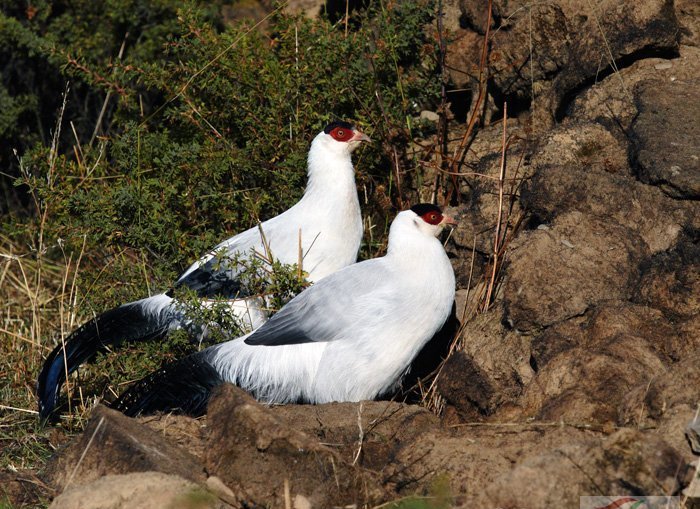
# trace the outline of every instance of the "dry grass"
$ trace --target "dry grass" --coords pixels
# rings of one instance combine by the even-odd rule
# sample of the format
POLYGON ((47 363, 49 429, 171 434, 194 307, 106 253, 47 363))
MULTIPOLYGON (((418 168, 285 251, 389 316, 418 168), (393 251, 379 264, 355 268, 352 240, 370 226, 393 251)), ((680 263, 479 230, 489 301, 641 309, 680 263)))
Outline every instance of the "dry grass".
MULTIPOLYGON (((39 469, 53 450, 70 436, 82 431, 93 408, 102 398, 111 399, 121 392, 121 386, 155 369, 178 353, 177 348, 170 349, 159 343, 126 346, 97 358, 98 362, 84 365, 79 371, 69 376, 62 393, 67 395, 68 407, 61 412, 60 420, 55 427, 41 427, 38 420, 36 389, 37 378, 46 356, 78 326, 93 316, 87 301, 101 286, 94 281, 81 284, 81 272, 88 269, 84 248, 78 252, 66 253, 57 245, 38 250, 11 242, 8 238, 0 236, 0 303, 2 314, 0 326, 0 427, 0 467, 12 470, 39 469)), ((145 272, 142 281, 135 283, 147 295, 149 284, 145 272)), ((174 346, 178 338, 172 338, 167 346, 174 346)), ((92 274, 99 272, 92 267, 92 274)))
MULTIPOLYGON (((0 236, 0 296, 2 319, 0 326, 0 379, 4 380, 1 386, 0 425, 2 440, 0 451, 0 466, 12 470, 36 468, 43 464, 61 436, 39 425, 35 389, 36 379, 45 357, 53 348, 51 331, 59 331, 62 339, 74 326, 77 318, 74 312, 78 295, 77 279, 83 254, 82 250, 77 256, 66 254, 61 243, 52 247, 45 244, 44 227, 50 212, 50 203, 31 192, 37 214, 37 227, 35 235, 24 245, 18 245, 5 236, 0 236), (58 261, 47 256, 49 250, 62 253, 58 261)), ((47 177, 50 188, 55 178, 54 172, 58 155, 58 142, 69 88, 66 85, 49 155, 49 171, 47 177)), ((71 414, 64 423, 64 430, 69 433, 81 429, 85 412, 71 414)), ((20 170, 23 174, 28 172, 19 158, 20 170)))
MULTIPOLYGON (((114 385, 124 381, 134 370, 120 369, 132 358, 138 358, 139 352, 108 356, 98 367, 88 366, 70 377, 66 385, 69 407, 55 427, 41 426, 38 419, 36 391, 36 381, 46 356, 58 344, 78 325, 90 318, 90 312, 84 301, 86 294, 93 291, 92 287, 81 288, 79 275, 84 264, 84 247, 78 252, 66 253, 60 244, 55 246, 42 246, 40 230, 32 244, 41 248, 14 243, 5 236, 0 236, 0 352, 0 465, 4 470, 17 471, 25 469, 39 470, 53 451, 70 436, 82 431, 92 409, 99 399, 100 393, 116 393, 114 385)), ((156 357, 149 362, 159 362, 156 357)))
POLYGON ((87 410, 87 404, 68 415, 61 425, 62 434, 39 426, 35 391, 36 379, 44 358, 54 345, 51 339, 57 330, 64 334, 72 328, 77 318, 73 310, 78 291, 75 283, 81 257, 68 256, 60 263, 47 259, 41 251, 33 251, 26 247, 14 245, 6 238, 0 236, 0 297, 2 316, 0 327, 0 377, 3 381, 0 387, 0 435, 2 442, 0 449, 0 466, 12 470, 33 469, 41 466, 66 433, 70 434, 81 429, 87 410))

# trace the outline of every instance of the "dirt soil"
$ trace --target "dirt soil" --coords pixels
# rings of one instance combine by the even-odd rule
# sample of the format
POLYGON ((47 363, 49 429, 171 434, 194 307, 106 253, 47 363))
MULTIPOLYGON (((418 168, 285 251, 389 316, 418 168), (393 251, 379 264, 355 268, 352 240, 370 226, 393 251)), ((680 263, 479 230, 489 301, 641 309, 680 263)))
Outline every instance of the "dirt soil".
MULTIPOLYGON (((2 487, 17 504, 46 496, 55 508, 214 507, 283 507, 300 509, 342 507, 510 508, 579 507, 580 495, 678 495, 686 507, 700 506, 700 481, 697 468, 700 449, 700 91, 700 11, 694 1, 641 0, 632 8, 623 0, 578 1, 561 0, 535 5, 519 1, 493 1, 487 110, 497 115, 496 101, 509 100, 508 132, 516 137, 508 149, 506 205, 512 221, 493 304, 486 312, 473 312, 473 297, 483 292, 499 204, 498 179, 473 176, 461 180, 459 203, 452 211, 461 222, 447 245, 457 275, 456 346, 442 367, 430 396, 435 413, 420 405, 386 401, 316 405, 261 406, 234 386, 221 387, 202 420, 170 415, 131 419, 98 405, 84 433, 57 452, 44 472, 2 473, 2 487)), ((472 88, 478 83, 479 56, 487 17, 483 2, 472 0, 446 1, 446 25, 453 29, 448 56, 454 88, 472 88)), ((479 127, 465 159, 465 167, 489 177, 498 176, 501 158, 502 121, 479 127)), ((467 126, 454 121, 450 138, 460 139, 467 126)))

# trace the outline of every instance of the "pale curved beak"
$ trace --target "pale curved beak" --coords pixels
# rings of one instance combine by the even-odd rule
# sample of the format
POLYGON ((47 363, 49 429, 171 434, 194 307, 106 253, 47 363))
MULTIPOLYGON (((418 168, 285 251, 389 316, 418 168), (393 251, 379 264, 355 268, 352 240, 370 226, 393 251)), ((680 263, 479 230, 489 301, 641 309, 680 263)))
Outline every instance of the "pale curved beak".
POLYGON ((443 214, 443 218, 440 224, 444 225, 455 226, 459 223, 455 220, 449 216, 443 214))
POLYGON ((349 141, 367 142, 371 142, 371 139, 367 135, 356 129, 353 130, 353 135, 350 139, 349 141))

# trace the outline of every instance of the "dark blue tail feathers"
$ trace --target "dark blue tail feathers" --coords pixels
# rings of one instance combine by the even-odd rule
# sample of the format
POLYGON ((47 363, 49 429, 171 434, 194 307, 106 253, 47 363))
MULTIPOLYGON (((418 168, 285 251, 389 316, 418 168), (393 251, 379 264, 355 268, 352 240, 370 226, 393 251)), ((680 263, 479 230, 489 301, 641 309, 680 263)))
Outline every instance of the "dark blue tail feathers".
POLYGON ((92 360, 98 352, 106 350, 107 347, 119 345, 123 342, 145 341, 163 336, 168 331, 172 318, 167 312, 150 310, 139 301, 120 306, 105 312, 76 329, 66 340, 52 351, 47 358, 38 379, 37 391, 39 402, 39 411, 41 420, 47 420, 52 418, 58 402, 60 390, 68 374, 72 373, 83 363, 92 360))
POLYGON ((207 350, 189 356, 152 373, 129 387, 111 407, 129 416, 134 416, 153 413, 158 411, 179 413, 194 416, 199 416, 205 413, 210 394, 214 388, 224 382, 220 375, 209 361, 207 350))

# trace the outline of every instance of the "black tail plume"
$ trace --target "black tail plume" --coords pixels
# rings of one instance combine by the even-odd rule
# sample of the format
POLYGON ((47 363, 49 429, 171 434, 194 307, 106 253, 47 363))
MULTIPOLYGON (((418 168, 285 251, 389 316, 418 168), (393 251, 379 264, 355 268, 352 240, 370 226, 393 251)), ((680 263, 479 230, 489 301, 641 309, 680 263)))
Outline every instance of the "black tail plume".
POLYGON ((66 379, 66 375, 71 373, 83 363, 93 359, 99 351, 103 351, 109 346, 117 345, 123 342, 146 341, 163 336, 167 331, 174 316, 165 309, 157 310, 144 305, 144 301, 136 301, 105 312, 76 329, 66 340, 64 344, 58 345, 47 358, 38 379, 37 389, 40 418, 45 421, 52 418, 58 401, 60 389, 66 379))
POLYGON ((205 352, 199 352, 174 363, 163 367, 130 386, 111 407, 129 416, 133 417, 143 414, 149 414, 159 411, 180 413, 195 416, 204 415, 211 392, 215 387, 224 383, 220 375, 209 361, 205 352))

